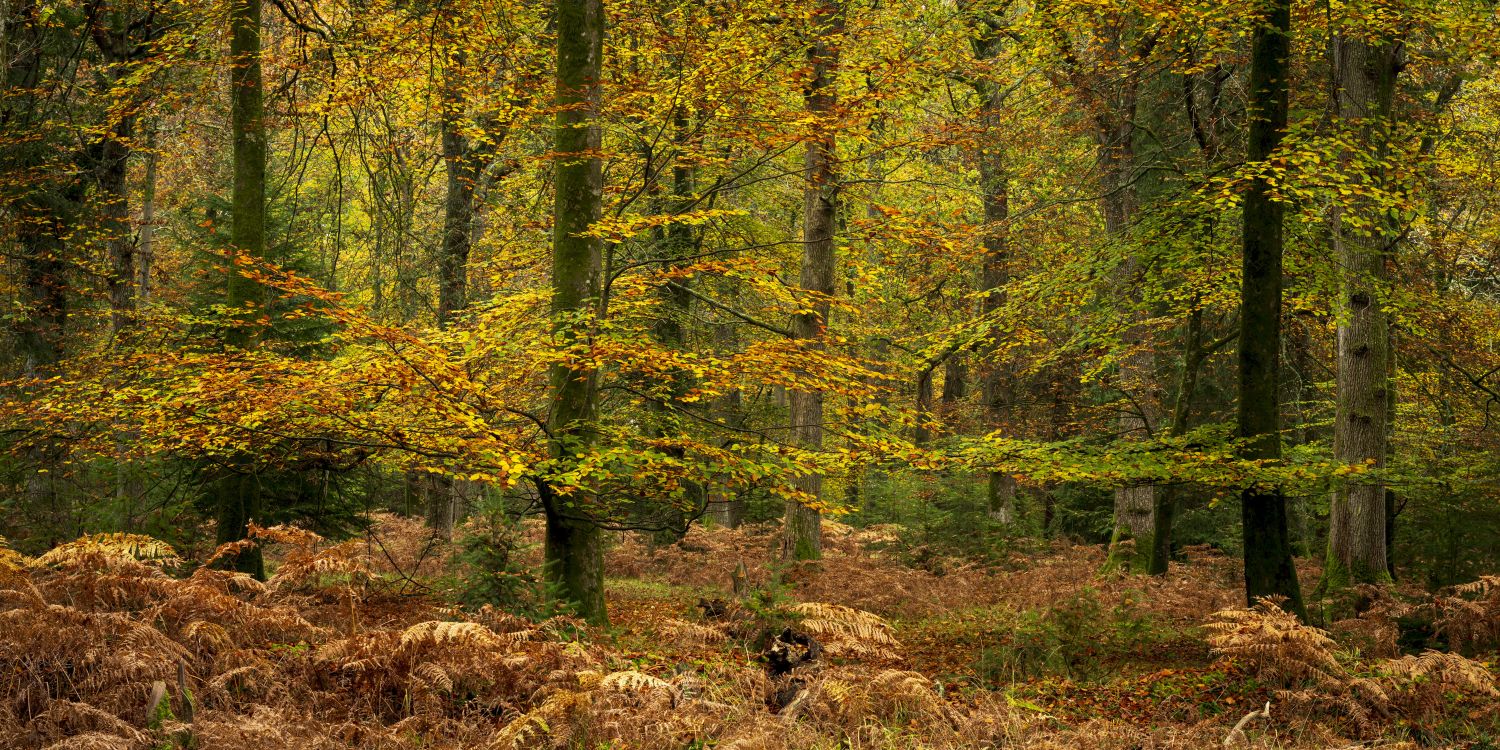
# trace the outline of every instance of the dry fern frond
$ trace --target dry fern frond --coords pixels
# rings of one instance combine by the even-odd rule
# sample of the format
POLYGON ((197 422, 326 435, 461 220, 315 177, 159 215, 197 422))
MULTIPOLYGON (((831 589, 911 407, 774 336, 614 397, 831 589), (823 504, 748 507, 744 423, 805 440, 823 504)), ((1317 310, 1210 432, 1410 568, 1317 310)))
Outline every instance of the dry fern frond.
POLYGON ((1445 701, 1445 694, 1452 692, 1489 697, 1500 697, 1493 675, 1484 664, 1457 654, 1429 650, 1418 656, 1409 655, 1398 659, 1385 660, 1378 667, 1379 671, 1389 676, 1393 690, 1415 698, 1417 693, 1432 702, 1423 709, 1440 709, 1445 701))
POLYGON ((85 703, 66 700, 54 700, 36 719, 37 727, 51 729, 50 733, 76 734, 93 733, 105 733, 109 736, 139 742, 144 738, 141 732, 114 714, 85 703))
POLYGON ((53 566, 96 556, 107 558, 122 558, 134 561, 152 561, 162 563, 177 560, 176 551, 167 543, 146 535, 118 532, 84 536, 72 541, 57 546, 32 561, 35 566, 53 566))
POLYGON ((560 691, 551 695, 537 707, 513 720, 500 730, 489 743, 488 750, 516 750, 539 746, 544 739, 553 747, 570 747, 572 739, 578 734, 579 720, 586 716, 594 703, 588 692, 560 691))
POLYGON ((368 581, 371 569, 364 545, 360 540, 352 540, 322 550, 314 551, 309 547, 300 547, 288 555, 268 582, 269 587, 278 590, 287 590, 304 588, 315 584, 320 577, 330 575, 343 575, 348 577, 350 583, 368 581))
POLYGON ((675 706, 681 697, 675 686, 654 676, 637 671, 630 670, 608 674, 599 680, 597 689, 644 699, 649 702, 658 702, 675 706))
POLYGON ((598 688, 620 692, 634 692, 658 690, 672 691, 673 687, 668 683, 654 676, 634 670, 611 673, 601 678, 598 683, 598 688))
POLYGON ((1371 676, 1352 676, 1341 682, 1330 682, 1300 690, 1280 692, 1280 696, 1290 706, 1310 714, 1335 714, 1347 717, 1357 731, 1369 737, 1377 736, 1396 719, 1410 725, 1423 725, 1453 712, 1457 701, 1468 698, 1493 705, 1500 692, 1486 666, 1457 654, 1429 651, 1419 655, 1378 661, 1371 676))
POLYGON ((429 646, 457 646, 473 648, 497 648, 505 645, 507 641, 482 624, 470 622, 426 621, 409 627, 401 634, 400 645, 402 649, 410 650, 423 648, 429 646))
POLYGON ((285 524, 269 527, 265 527, 252 523, 247 527, 247 537, 264 542, 298 547, 311 548, 322 541, 322 537, 314 532, 285 524))
POLYGON ((799 618, 800 627, 820 639, 826 651, 832 655, 843 655, 895 659, 899 658, 900 643, 891 633, 890 627, 882 618, 869 612, 840 605, 811 602, 792 605, 789 610, 799 618))
POLYGON ((850 735, 864 727, 894 723, 920 725, 928 734, 951 731, 956 727, 955 714, 938 694, 932 682, 922 674, 903 670, 890 669, 871 674, 865 670, 845 668, 829 673, 811 685, 802 710, 814 724, 837 730, 839 734, 850 735))
POLYGON ((1437 632, 1445 636, 1456 650, 1473 652, 1486 648, 1500 648, 1500 576, 1485 576, 1473 582, 1454 586, 1450 595, 1435 597, 1432 606, 1436 615, 1434 625, 1437 632))
POLYGON ((728 635, 722 628, 672 618, 664 621, 662 625, 662 633, 679 641, 700 644, 710 644, 721 643, 728 639, 728 635))
POLYGON ((1322 629, 1306 626, 1271 600, 1263 599, 1250 609, 1230 609, 1217 612, 1205 627, 1214 654, 1237 659, 1248 665, 1262 677, 1289 686, 1304 684, 1342 684, 1346 671, 1333 654, 1337 645, 1322 629))
POLYGON ((10 547, 8 541, 0 535, 0 575, 5 575, 19 573, 27 567, 27 558, 10 547))
POLYGON ((139 740, 101 732, 85 732, 45 746, 44 750, 132 750, 139 746, 139 740))

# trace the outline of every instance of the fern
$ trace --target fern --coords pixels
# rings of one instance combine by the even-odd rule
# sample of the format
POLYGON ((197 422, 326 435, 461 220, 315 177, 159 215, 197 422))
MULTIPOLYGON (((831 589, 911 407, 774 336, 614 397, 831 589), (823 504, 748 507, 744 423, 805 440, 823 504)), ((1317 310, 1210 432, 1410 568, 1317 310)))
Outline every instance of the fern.
POLYGON ((400 648, 414 650, 433 646, 483 648, 499 648, 508 642, 483 625, 469 622, 427 621, 411 626, 404 631, 400 638, 400 648))
POLYGON ((53 548, 36 559, 34 564, 38 566, 53 566, 78 562, 97 557, 146 561, 165 563, 176 561, 178 556, 169 543, 144 535, 117 532, 84 536, 53 548))
POLYGON ((1212 650, 1219 655, 1234 658, 1248 665, 1260 676, 1289 687, 1305 684, 1339 684, 1346 678, 1346 672, 1335 656, 1336 643, 1325 631, 1305 625, 1270 599, 1262 599, 1249 609, 1230 609, 1217 612, 1205 627, 1212 650))
POLYGON ((900 643, 891 633, 890 626, 880 617, 871 613, 846 606, 813 602, 793 604, 788 608, 803 629, 819 638, 829 654, 898 660, 900 643))
POLYGON ((1449 595, 1435 597, 1432 605, 1435 611, 1434 625, 1437 631, 1448 639, 1456 649, 1473 653, 1485 649, 1500 649, 1500 576, 1485 576, 1473 582, 1453 587, 1449 595))
POLYGON ((8 541, 0 535, 0 576, 7 576, 21 572, 25 569, 27 562, 25 557, 10 547, 8 541))

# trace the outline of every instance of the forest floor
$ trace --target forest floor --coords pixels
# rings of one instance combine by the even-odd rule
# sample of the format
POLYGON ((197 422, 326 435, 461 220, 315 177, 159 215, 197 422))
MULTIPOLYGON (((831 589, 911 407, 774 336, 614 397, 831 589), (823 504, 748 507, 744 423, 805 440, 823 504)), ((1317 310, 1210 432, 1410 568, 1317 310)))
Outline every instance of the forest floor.
MULTIPOLYGON (((1497 747, 1500 719, 1494 656, 1400 655, 1397 622, 1417 605, 1387 600, 1360 618, 1330 625, 1332 640, 1273 611, 1213 615, 1240 606, 1237 562, 1207 549, 1194 549, 1162 579, 1109 570, 1101 547, 1063 544, 987 567, 900 549, 891 528, 826 525, 824 559, 784 568, 769 566, 775 529, 693 530, 679 543, 657 547, 635 537, 619 538, 606 557, 610 627, 594 629, 565 616, 533 621, 490 608, 459 610, 440 594, 454 569, 430 551, 416 523, 388 516, 368 538, 329 546, 302 532, 267 531, 274 576, 266 583, 154 556, 142 540, 98 539, 0 567, 0 746, 20 748, 742 748, 1214 748, 1497 747), (746 578, 737 597, 732 582, 742 562, 746 578), (1243 719, 1271 702, 1270 716, 1243 719)), ((1475 643, 1500 624, 1500 590, 1481 589, 1475 597, 1434 600, 1433 607, 1470 607, 1466 626, 1451 633, 1475 643)))

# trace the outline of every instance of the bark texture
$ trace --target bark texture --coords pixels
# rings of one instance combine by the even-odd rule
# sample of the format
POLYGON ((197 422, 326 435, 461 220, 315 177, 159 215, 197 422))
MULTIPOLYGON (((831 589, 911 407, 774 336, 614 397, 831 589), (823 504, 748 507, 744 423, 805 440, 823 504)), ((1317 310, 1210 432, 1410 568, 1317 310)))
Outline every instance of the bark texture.
MULTIPOLYGON (((565 346, 590 336, 588 319, 598 304, 601 267, 600 240, 582 234, 601 217, 603 185, 602 163, 597 152, 602 138, 597 122, 600 92, 604 22, 603 0, 558 0, 556 7, 557 36, 555 150, 555 183, 552 310, 558 343, 565 346)), ((584 490, 563 493, 545 486, 543 502, 546 524, 544 555, 548 583, 590 623, 607 623, 603 586, 603 534, 584 490)), ((551 371, 551 407, 549 418, 552 456, 562 468, 576 462, 591 450, 596 440, 595 425, 597 373, 559 363, 551 371)))
MULTIPOLYGON (((830 310, 829 300, 835 292, 835 239, 838 184, 835 129, 829 119, 837 106, 836 77, 844 19, 842 3, 835 0, 819 4, 813 11, 813 38, 809 41, 808 60, 811 76, 805 95, 805 109, 816 121, 817 132, 808 142, 806 150, 803 225, 803 256, 799 287, 810 294, 808 310, 792 317, 792 332, 810 351, 824 348, 830 310)), ((782 558, 788 560, 816 559, 822 555, 821 516, 818 508, 799 501, 787 501, 782 542, 782 558)), ((790 396, 790 416, 793 443, 805 451, 820 451, 823 443, 824 395, 821 391, 791 391, 790 396)), ((815 503, 822 497, 824 476, 814 471, 796 480, 797 489, 815 503)))
MULTIPOLYGON (((1383 468, 1387 459, 1389 395, 1390 335, 1388 315, 1381 305, 1386 261, 1395 240, 1392 225, 1372 201, 1358 198, 1334 211, 1332 232, 1340 273, 1339 310, 1337 336, 1337 390, 1334 441, 1334 459, 1347 465, 1383 468)), ((1378 190, 1387 186, 1381 162, 1388 154, 1399 51, 1397 44, 1341 35, 1333 43, 1336 80, 1335 117, 1357 136, 1362 149, 1343 158, 1345 178, 1378 190)), ((1335 490, 1331 505, 1328 557, 1323 582, 1324 589, 1339 589, 1355 583, 1377 583, 1389 580, 1386 552, 1386 488, 1377 481, 1355 479, 1335 490)))
MULTIPOLYGON (((1262 173, 1251 181, 1243 202, 1241 314, 1238 365, 1239 397, 1237 412, 1238 435, 1247 440, 1246 457, 1275 462, 1282 456, 1279 429, 1279 355, 1280 351, 1284 206, 1273 197, 1270 184, 1262 173)), ((1247 162, 1264 165, 1282 142, 1288 119, 1289 40, 1291 16, 1290 0, 1264 0, 1257 9, 1265 18, 1254 26, 1249 82, 1247 162)), ((1287 502, 1280 488, 1252 487, 1241 492, 1246 599, 1249 604, 1265 596, 1279 595, 1288 598, 1287 607, 1305 619, 1305 611, 1293 561, 1287 519, 1287 502)))
MULTIPOLYGON (((225 335, 225 344, 232 349, 251 350, 259 340, 259 308, 264 293, 259 284, 240 273, 236 261, 241 254, 255 260, 265 258, 265 196, 267 147, 265 134, 261 56, 261 23, 262 9, 260 0, 233 0, 230 6, 231 56, 231 118, 233 177, 230 257, 226 259, 226 305, 237 313, 225 335)), ((222 475, 210 487, 217 512, 217 541, 221 544, 246 538, 248 525, 261 512, 260 485, 250 461, 240 457, 225 462, 222 475)), ((263 578, 264 568, 259 548, 252 548, 226 560, 226 566, 263 578)))

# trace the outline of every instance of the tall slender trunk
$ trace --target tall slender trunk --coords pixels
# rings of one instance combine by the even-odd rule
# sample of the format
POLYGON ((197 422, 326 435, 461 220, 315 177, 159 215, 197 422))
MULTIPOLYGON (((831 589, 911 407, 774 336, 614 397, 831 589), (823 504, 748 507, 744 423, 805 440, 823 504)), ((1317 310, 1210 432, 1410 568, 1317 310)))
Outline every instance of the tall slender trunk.
MULTIPOLYGON (((829 300, 835 292, 836 257, 835 234, 838 185, 835 126, 830 120, 837 106, 836 80, 845 12, 839 0, 826 0, 815 7, 812 22, 814 29, 807 55, 812 77, 805 92, 805 109, 815 122, 816 134, 806 143, 803 227, 803 252, 800 287, 815 296, 804 304, 807 309, 793 317, 792 330, 807 349, 817 351, 824 347, 830 309, 829 300)), ((795 500, 786 502, 781 558, 788 560, 816 559, 822 555, 821 515, 815 507, 795 500)), ((795 445, 806 451, 822 450, 824 393, 797 390, 790 393, 790 417, 795 445)), ((796 480, 796 489, 815 502, 822 497, 823 474, 811 471, 796 480)))
MULTIPOLYGON (((1169 432, 1172 437, 1182 437, 1188 429, 1193 394, 1196 390, 1202 364, 1205 357, 1202 338, 1202 309, 1196 307, 1190 315, 1184 339, 1182 363, 1169 432)), ((1179 489, 1174 485, 1162 489, 1156 494, 1150 555, 1147 572, 1153 575, 1165 575, 1169 566, 1173 528, 1178 509, 1179 489)))
MULTIPOLYGON (((603 0, 558 0, 556 6, 557 32, 555 146, 555 189, 552 281, 554 334, 560 345, 566 346, 589 337, 589 313, 596 311, 600 291, 601 241, 584 234, 601 216, 603 196, 602 162, 598 154, 602 134, 598 125, 604 29, 603 0)), ((582 618, 594 623, 607 623, 603 586, 603 536, 584 489, 565 493, 544 484, 543 502, 546 524, 544 554, 547 579, 582 618)), ((597 372, 560 363, 552 368, 549 425, 552 457, 560 467, 569 467, 589 452, 596 439, 597 372)))
MULTIPOLYGON (((739 527, 745 515, 747 503, 743 497, 729 492, 721 485, 710 485, 706 490, 706 506, 705 517, 717 524, 729 528, 739 527)), ((716 400, 714 407, 720 421, 733 429, 743 428, 748 416, 743 406, 743 395, 739 389, 731 389, 716 400)), ((719 350, 725 352, 735 351, 738 344, 735 323, 726 322, 715 326, 714 334, 719 350)), ((732 306, 738 307, 732 300, 732 306)))
MULTIPOLYGON (((1125 243, 1137 210, 1135 129, 1138 80, 1133 74, 1120 84, 1121 91, 1104 103, 1109 107, 1096 117, 1096 140, 1100 174, 1101 204, 1106 234, 1111 242, 1125 243)), ((1119 389, 1129 397, 1118 418, 1121 440, 1137 440, 1150 437, 1155 430, 1156 402, 1152 387, 1156 377, 1155 357, 1146 340, 1147 330, 1141 320, 1144 310, 1132 309, 1132 321, 1124 334, 1122 344, 1128 350, 1119 365, 1119 389)), ((1115 536, 1148 539, 1153 527, 1155 486, 1150 485, 1118 487, 1115 492, 1115 536)), ((1114 271, 1114 283, 1120 298, 1137 308, 1141 301, 1140 285, 1141 263, 1132 251, 1114 271)))
POLYGON ((140 221, 136 254, 136 300, 138 306, 149 303, 152 292, 152 273, 155 257, 156 200, 158 157, 156 152, 157 134, 153 126, 146 136, 144 179, 140 204, 140 221))
MULTIPOLYGON (((652 337, 665 349, 679 352, 688 350, 688 324, 692 314, 691 278, 682 277, 677 271, 691 262, 695 241, 691 225, 685 222, 676 222, 655 230, 653 237, 654 252, 660 260, 660 270, 668 275, 667 281, 658 286, 657 293, 661 302, 660 312, 652 325, 652 337)), ((691 371, 673 372, 666 381, 667 390, 662 401, 652 401, 655 412, 651 430, 656 438, 670 438, 681 432, 681 417, 676 410, 685 408, 684 396, 692 389, 693 381, 691 371)), ((678 157, 671 166, 670 195, 663 200, 659 194, 653 198, 655 212, 671 215, 681 214, 693 206, 696 174, 692 165, 678 157)), ((690 478, 683 481, 683 496, 674 507, 669 509, 662 538, 675 541, 685 533, 692 520, 706 509, 706 493, 702 484, 690 478)), ((673 145, 678 152, 688 145, 688 122, 682 107, 673 112, 673 145)), ((671 446, 664 451, 671 457, 681 460, 687 455, 681 446, 671 446)))
POLYGON ((446 191, 444 203, 444 224, 439 267, 439 287, 437 322, 442 328, 452 322, 453 316, 467 306, 467 275, 472 236, 478 166, 471 156, 468 140, 462 133, 463 103, 458 80, 465 58, 462 49, 451 54, 443 70, 440 122, 442 148, 446 178, 446 191))
MULTIPOLYGON (((436 317, 439 328, 446 328, 457 314, 467 306, 467 279, 478 172, 477 166, 471 157, 468 140, 462 133, 464 104, 459 79, 466 58, 461 48, 450 52, 442 70, 439 123, 446 180, 443 232, 438 265, 439 283, 436 317)), ((426 477, 424 497, 426 525, 433 536, 443 540, 451 539, 459 511, 459 496, 451 476, 433 474, 426 477)))
MULTIPOLYGON (((977 151, 979 183, 985 228, 983 240, 984 253, 981 271, 981 314, 988 319, 997 315, 1007 303, 1010 278, 1011 249, 1009 239, 1009 174, 1001 145, 987 141, 977 151)), ((989 340, 985 350, 990 360, 981 384, 982 396, 990 429, 1004 429, 1010 426, 1015 398, 1014 374, 997 360, 998 341, 989 340)), ((1014 521, 1017 484, 1014 476, 1004 472, 990 472, 987 484, 988 514, 1003 525, 1014 521)), ((986 134, 999 134, 1000 93, 994 82, 987 82, 977 90, 981 97, 980 120, 986 134)), ((977 56, 987 60, 998 54, 998 35, 990 32, 974 43, 977 56)))
MULTIPOLYGON (((55 174, 39 179, 53 157, 48 140, 36 139, 48 114, 41 93, 47 72, 43 52, 47 47, 50 26, 39 1, 21 0, 10 5, 4 39, 0 39, 7 95, 0 98, 0 145, 7 168, 27 176, 23 184, 9 184, 4 195, 13 214, 14 239, 19 269, 20 315, 9 320, 24 376, 37 379, 64 357, 64 333, 69 319, 69 282, 63 237, 70 236, 71 213, 79 193, 78 182, 55 174)), ((54 543, 68 534, 68 510, 64 506, 54 470, 63 460, 59 444, 47 440, 27 448, 28 471, 23 490, 25 510, 44 519, 38 532, 54 543)))
MULTIPOLYGON (((232 190, 231 257, 227 259, 226 306, 237 313, 225 336, 225 345, 238 350, 252 350, 260 339, 258 307, 265 293, 258 283, 240 273, 232 256, 241 253, 253 259, 265 258, 265 194, 267 147, 264 114, 261 56, 261 0, 233 0, 230 5, 233 179, 232 190)), ((220 544, 245 539, 249 524, 261 511, 260 485, 251 459, 236 457, 225 462, 224 473, 212 487, 217 511, 217 539, 220 544)), ((264 565, 258 547, 238 554, 225 564, 258 577, 264 576, 264 565)))
MULTIPOLYGON (((1388 437, 1390 339, 1388 315, 1381 305, 1387 256, 1395 240, 1391 225, 1381 208, 1370 200, 1355 199, 1350 205, 1335 206, 1332 233, 1340 274, 1338 322, 1336 417, 1334 427, 1334 458, 1342 464, 1380 469, 1385 466, 1388 437)), ((1357 135, 1362 152, 1345 154, 1343 164, 1346 178, 1376 188, 1386 187, 1385 170, 1378 164, 1387 157, 1400 46, 1391 42, 1374 42, 1353 36, 1339 36, 1334 42, 1336 80, 1335 117, 1357 135)), ((1331 504, 1328 557, 1321 588, 1330 592, 1357 583, 1387 582, 1385 487, 1378 481, 1354 479, 1336 489, 1331 504)))
MULTIPOLYGON (((1097 133, 1104 209, 1104 231, 1112 242, 1125 242, 1137 207, 1133 173, 1136 168, 1136 97, 1133 92, 1121 104, 1119 113, 1104 115, 1097 133)), ((1122 440, 1144 440, 1155 433, 1155 409, 1157 403, 1151 387, 1157 377, 1157 358, 1146 341, 1146 326, 1133 319, 1122 342, 1127 351, 1119 366, 1119 388, 1129 397, 1118 418, 1122 440)), ((1115 537, 1149 538, 1155 525, 1154 519, 1156 487, 1149 483, 1115 488, 1115 537)), ((1135 306, 1140 306, 1140 260, 1132 254, 1115 271, 1115 283, 1121 297, 1135 306)), ((1131 311, 1132 316, 1140 318, 1140 311, 1131 311)))
MULTIPOLYGON (((1398 365, 1396 341, 1394 326, 1387 325, 1387 349, 1388 353, 1387 372, 1386 429, 1387 436, 1385 461, 1388 465, 1391 461, 1395 446, 1395 432, 1398 398, 1396 383, 1398 365)), ((1388 486, 1385 491, 1384 504, 1384 538, 1386 570, 1391 581, 1395 581, 1397 573, 1394 552, 1397 519, 1404 504, 1398 503, 1397 492, 1388 486)))
MULTIPOLYGON (((1271 185, 1263 174, 1253 178, 1244 196, 1241 307, 1238 366, 1239 394, 1237 413, 1238 434, 1246 440, 1245 457, 1273 462, 1281 460, 1278 388, 1281 317, 1284 206, 1272 196, 1271 185)), ((1264 166, 1280 144, 1287 128, 1291 9, 1290 0, 1263 0, 1260 5, 1266 21, 1257 23, 1253 34, 1249 81, 1247 162, 1264 166)), ((1241 492, 1246 599, 1250 604, 1265 596, 1286 596, 1290 610, 1306 619, 1288 533, 1286 498, 1279 487, 1252 486, 1241 492)))
POLYGON ((102 157, 99 166, 99 186, 104 204, 101 208, 109 258, 109 275, 107 281, 111 311, 111 332, 116 338, 132 323, 137 303, 136 243, 130 229, 130 205, 127 182, 128 164, 131 154, 128 142, 132 136, 135 117, 127 114, 122 116, 102 145, 102 157))

